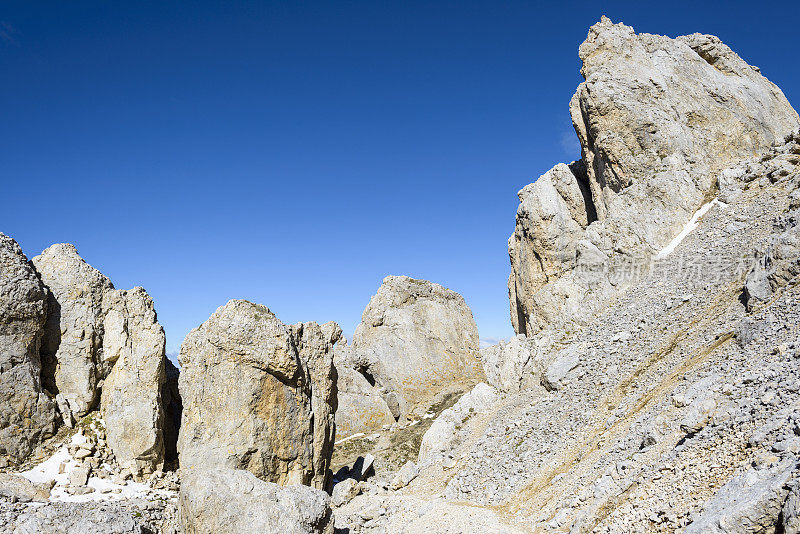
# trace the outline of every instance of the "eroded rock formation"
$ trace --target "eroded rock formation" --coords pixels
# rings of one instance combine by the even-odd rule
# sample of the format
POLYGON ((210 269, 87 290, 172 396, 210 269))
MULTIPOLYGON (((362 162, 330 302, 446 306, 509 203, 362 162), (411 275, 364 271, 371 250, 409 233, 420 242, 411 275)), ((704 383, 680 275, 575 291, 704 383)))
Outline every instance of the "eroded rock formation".
POLYGON ((153 301, 144 289, 116 290, 110 280, 80 257, 72 244, 54 244, 32 261, 43 283, 50 290, 49 311, 41 353, 46 387, 55 394, 63 420, 68 425, 98 407, 106 420, 109 444, 118 462, 138 477, 162 468, 164 463, 164 411, 161 398, 161 389, 165 382, 165 337, 163 329, 158 323, 153 301))
POLYGON ((355 332, 351 352, 345 365, 360 372, 370 384, 377 388, 395 419, 417 408, 425 409, 435 395, 447 390, 465 391, 484 378, 479 358, 479 344, 477 328, 469 308, 461 295, 434 283, 402 276, 390 276, 385 278, 377 293, 370 301, 355 332))
POLYGON ((717 195, 717 174, 738 160, 755 155, 798 128, 800 120, 779 89, 715 37, 698 34, 676 38, 635 33, 632 28, 603 19, 592 27, 579 51, 584 79, 570 102, 571 117, 582 148, 582 160, 568 166, 561 163, 521 191, 516 228, 508 243, 512 269, 509 284, 512 323, 517 332, 532 335, 549 325, 584 324, 615 291, 640 275, 648 260, 671 241, 697 209, 717 195))
POLYGON ((55 403, 43 390, 40 377, 41 367, 39 353, 47 312, 47 292, 19 246, 12 238, 0 233, 0 460, 5 463, 9 461, 16 463, 24 459, 41 440, 55 433, 55 403))
POLYGON ((71 414, 64 414, 65 419, 81 417, 97 406, 99 399, 98 383, 108 375, 113 363, 104 357, 102 341, 104 315, 103 301, 105 294, 113 290, 113 286, 109 279, 82 259, 72 244, 54 244, 32 260, 42 281, 50 291, 49 312, 41 354, 46 377, 52 377, 52 383, 45 383, 46 387, 64 398, 71 414))
POLYGON ((281 484, 305 484, 326 490, 329 479, 328 470, 334 433, 333 415, 336 409, 335 371, 333 367, 333 346, 342 334, 335 322, 320 326, 310 322, 288 328, 265 307, 242 300, 232 300, 216 310, 206 322, 188 334, 181 347, 180 360, 182 368, 179 381, 183 410, 178 448, 182 473, 191 473, 217 467, 248 470, 262 480, 281 484))

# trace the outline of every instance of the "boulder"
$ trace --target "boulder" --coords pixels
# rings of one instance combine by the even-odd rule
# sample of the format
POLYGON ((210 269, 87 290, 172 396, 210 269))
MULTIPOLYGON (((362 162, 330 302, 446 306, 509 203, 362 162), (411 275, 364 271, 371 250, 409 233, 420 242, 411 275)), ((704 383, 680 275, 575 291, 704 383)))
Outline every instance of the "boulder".
POLYGON ((701 514, 685 530, 685 534, 743 534, 757 532, 774 532, 780 521, 781 510, 788 492, 784 487, 790 480, 797 468, 795 458, 789 458, 771 467, 751 468, 735 476, 719 489, 705 505, 701 514))
POLYGON ((385 425, 390 425, 396 420, 387 402, 376 387, 374 379, 365 369, 363 374, 358 369, 358 365, 352 364, 349 355, 352 348, 342 342, 336 346, 334 361, 337 372, 338 406, 336 417, 337 436, 344 437, 359 432, 379 429, 385 425))
POLYGON ((334 530, 333 518, 327 494, 320 490, 300 485, 282 486, 261 480, 249 472, 240 470, 214 469, 192 470, 183 476, 179 496, 180 522, 186 534, 237 534, 249 532, 264 534, 332 534, 334 530))
MULTIPOLYGON (((800 119, 780 90, 713 36, 696 34, 675 39, 656 35, 636 34, 632 28, 603 19, 593 26, 579 50, 584 80, 569 103, 572 120, 581 145, 581 161, 568 166, 561 163, 521 191, 515 231, 508 242, 512 271, 509 282, 511 317, 516 332, 532 336, 548 326, 562 327, 583 326, 616 291, 647 270, 649 260, 675 237, 694 213, 716 193, 719 172, 766 149, 800 126, 800 119)), ((730 175, 722 180, 728 192, 730 175)))
POLYGON ((105 360, 113 362, 113 368, 105 380, 101 397, 101 409, 106 427, 106 439, 120 466, 129 469, 136 478, 163 469, 165 453, 164 436, 164 411, 162 403, 162 389, 166 380, 165 367, 165 333, 157 319, 153 301, 143 288, 137 287, 129 291, 112 290, 105 294, 104 307, 107 311, 104 318, 103 355, 105 360))
POLYGON ((28 507, 18 518, 17 525, 11 534, 146 534, 153 531, 146 528, 140 511, 128 508, 118 503, 74 503, 58 502, 48 504, 44 506, 28 507))
POLYGON ((390 276, 385 278, 376 295, 372 297, 354 334, 350 366, 361 373, 368 381, 373 382, 396 418, 417 408, 426 409, 436 394, 445 391, 466 391, 484 378, 479 357, 479 342, 477 329, 471 311, 461 295, 434 283, 402 276, 390 276))
POLYGON ((518 334, 507 342, 501 341, 497 344, 481 348, 481 358, 487 381, 491 386, 504 393, 516 393, 539 384, 541 373, 540 364, 538 357, 540 350, 538 345, 540 340, 528 338, 522 334, 518 334))
POLYGON ((418 458, 420 465, 428 460, 435 460, 448 451, 452 450, 457 438, 457 429, 465 423, 471 416, 487 412, 500 398, 496 390, 492 387, 484 383, 480 383, 469 392, 462 396, 454 406, 443 411, 434 421, 423 437, 420 447, 418 458))
POLYGON ((576 349, 570 347, 561 351, 549 365, 543 375, 541 381, 542 385, 549 391, 554 391, 560 389, 572 371, 580 366, 580 355, 576 349))
POLYGON ((181 347, 179 386, 183 407, 178 447, 182 474, 213 468, 244 469, 264 480, 281 484, 307 484, 322 489, 328 488, 328 473, 334 433, 333 418, 336 407, 335 371, 333 367, 333 345, 341 335, 341 330, 333 322, 320 326, 312 322, 287 328, 267 307, 242 300, 232 300, 216 310, 206 322, 188 334, 181 347))
POLYGON ((21 476, 12 474, 0 473, 0 496, 15 499, 21 502, 47 502, 50 496, 50 485, 45 483, 34 483, 21 476))
POLYGON ((55 403, 43 390, 41 380, 40 344, 43 336, 47 310, 47 292, 19 246, 12 238, 0 233, 0 459, 17 463, 23 460, 37 444, 55 432, 55 403))
POLYGON ((349 502, 360 493, 361 489, 359 485, 359 481, 353 478, 347 478, 334 485, 331 497, 331 505, 337 508, 349 502))
POLYGON ((54 244, 32 260, 41 280, 50 291, 49 312, 41 353, 46 388, 62 395, 76 419, 81 417, 97 406, 99 398, 98 383, 106 377, 114 362, 105 359, 102 344, 104 314, 103 303, 105 295, 114 289, 110 280, 84 261, 72 244, 54 244))
POLYGON ((408 460, 398 471, 391 480, 390 487, 394 490, 398 490, 410 484, 419 474, 419 467, 413 462, 408 460))
POLYGON ((788 494, 782 508, 782 525, 784 534, 800 534, 800 479, 795 479, 790 485, 788 494))

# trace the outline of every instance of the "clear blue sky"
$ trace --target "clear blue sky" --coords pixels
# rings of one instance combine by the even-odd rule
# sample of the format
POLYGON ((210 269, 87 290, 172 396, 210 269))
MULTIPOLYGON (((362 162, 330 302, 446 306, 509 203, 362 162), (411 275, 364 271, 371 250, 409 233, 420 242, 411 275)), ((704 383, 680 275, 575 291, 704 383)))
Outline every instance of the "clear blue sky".
POLYGON ((0 1, 0 171, 2 190, 0 230, 16 238, 30 258, 54 242, 74 242, 82 256, 121 288, 143 285, 153 297, 172 353, 186 334, 230 298, 244 298, 267 305, 285 322, 335 320, 351 334, 367 302, 387 273, 434 280, 463 294, 474 313, 483 339, 510 336, 506 282, 509 269, 506 241, 513 229, 518 190, 555 164, 579 156, 567 105, 580 79, 577 48, 602 13, 644 32, 678 35, 698 31, 717 35, 782 88, 795 107, 800 103, 797 2, 582 3, 486 2, 54 2, 0 1))

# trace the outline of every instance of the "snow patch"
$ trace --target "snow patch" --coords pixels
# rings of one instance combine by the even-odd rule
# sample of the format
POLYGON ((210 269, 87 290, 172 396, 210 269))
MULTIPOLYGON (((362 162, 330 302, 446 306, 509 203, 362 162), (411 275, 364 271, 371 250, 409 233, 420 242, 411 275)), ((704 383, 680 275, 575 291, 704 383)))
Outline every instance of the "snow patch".
POLYGON ((679 234, 664 248, 656 255, 655 259, 661 259, 671 254, 682 241, 694 230, 698 227, 700 220, 714 205, 718 205, 721 207, 726 207, 727 205, 716 198, 701 207, 692 217, 679 234))
MULTIPOLYGON (((82 502, 113 501, 137 497, 146 499, 155 497, 170 498, 177 496, 175 492, 164 490, 157 490, 150 488, 147 484, 127 481, 123 484, 115 484, 110 480, 94 476, 90 477, 87 485, 95 489, 94 492, 82 495, 71 495, 66 491, 71 471, 81 464, 69 454, 68 447, 64 446, 57 451, 48 459, 29 470, 17 474, 35 483, 43 483, 55 481, 55 485, 51 491, 50 502, 82 502), (59 473, 61 464, 65 466, 63 473, 59 473)), ((75 434, 70 442, 74 445, 79 445, 87 441, 84 435, 75 434)), ((104 464, 101 468, 110 466, 104 464)))
POLYGON ((333 444, 337 445, 350 440, 353 439, 365 436, 365 434, 363 433, 356 433, 337 441, 333 444))

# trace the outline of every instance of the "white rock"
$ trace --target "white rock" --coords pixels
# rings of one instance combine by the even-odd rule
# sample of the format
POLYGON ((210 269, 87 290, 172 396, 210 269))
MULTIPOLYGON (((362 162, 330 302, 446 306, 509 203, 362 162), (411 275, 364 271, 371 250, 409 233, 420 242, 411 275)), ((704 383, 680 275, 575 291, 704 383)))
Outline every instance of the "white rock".
POLYGON ((401 468, 392 479, 390 486, 392 490, 398 490, 410 484, 417 476, 419 474, 419 470, 417 466, 414 462, 408 461, 401 468))
POLYGON ((322 491, 305 486, 297 485, 283 487, 257 478, 247 471, 210 469, 205 471, 193 471, 183 476, 180 491, 179 501, 181 524, 187 534, 235 534, 251 532, 263 534, 333 534, 333 522, 328 495, 322 491))
POLYGON ((469 392, 462 396, 454 406, 443 411, 440 416, 436 418, 424 435, 421 443, 418 458, 420 465, 429 460, 434 460, 452 449, 457 437, 457 428, 465 423, 471 416, 483 413, 491 409, 492 405, 499 400, 499 395, 495 389, 484 383, 480 383, 469 392))

